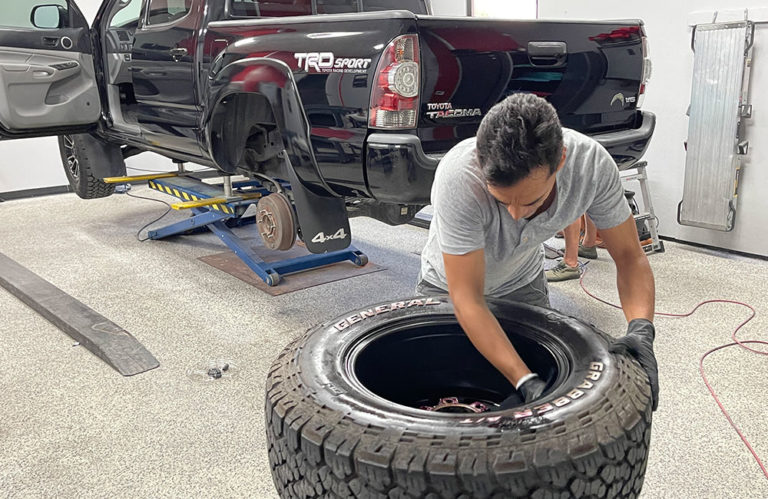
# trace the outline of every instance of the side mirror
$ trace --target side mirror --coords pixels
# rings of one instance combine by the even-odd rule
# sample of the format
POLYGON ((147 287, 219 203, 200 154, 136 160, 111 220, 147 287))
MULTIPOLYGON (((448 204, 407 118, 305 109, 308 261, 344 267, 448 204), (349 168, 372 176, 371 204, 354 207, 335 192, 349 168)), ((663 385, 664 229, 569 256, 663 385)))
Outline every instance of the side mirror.
POLYGON ((56 29, 64 27, 66 20, 66 9, 58 5, 39 5, 32 10, 31 19, 33 26, 43 29, 56 29))

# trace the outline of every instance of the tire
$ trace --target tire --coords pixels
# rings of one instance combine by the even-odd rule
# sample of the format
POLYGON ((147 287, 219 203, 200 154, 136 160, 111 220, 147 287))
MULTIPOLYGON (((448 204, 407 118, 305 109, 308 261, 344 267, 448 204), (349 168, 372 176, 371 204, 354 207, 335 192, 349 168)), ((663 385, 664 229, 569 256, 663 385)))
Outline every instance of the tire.
MULTIPOLYGON (((119 146, 105 143, 87 134, 63 135, 58 138, 61 159, 67 178, 72 189, 78 196, 84 199, 92 199, 110 196, 115 190, 115 184, 107 184, 100 179, 104 177, 95 175, 97 168, 95 161, 114 161, 117 156, 122 163, 119 146), (104 154, 104 149, 108 150, 109 154, 104 154)), ((116 167, 124 172, 125 168, 124 163, 116 167)))
POLYGON ((275 486, 282 498, 334 497, 349 498, 482 498, 637 497, 643 484, 651 427, 651 401, 648 381, 636 361, 609 353, 610 338, 582 322, 550 310, 524 305, 501 307, 493 302, 489 305, 523 358, 548 384, 539 401, 502 411, 475 413, 436 412, 419 409, 426 395, 431 402, 444 395, 478 399, 489 405, 497 404, 514 389, 472 346, 457 323, 451 304, 438 298, 419 298, 402 302, 379 304, 314 328, 288 346, 274 362, 268 374, 265 409, 269 461, 275 486))

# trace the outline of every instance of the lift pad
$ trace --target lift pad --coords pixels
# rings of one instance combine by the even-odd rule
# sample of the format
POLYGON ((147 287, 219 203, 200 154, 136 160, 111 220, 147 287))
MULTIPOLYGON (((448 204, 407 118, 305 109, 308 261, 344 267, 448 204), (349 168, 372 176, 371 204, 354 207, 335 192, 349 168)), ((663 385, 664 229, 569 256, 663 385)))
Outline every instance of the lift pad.
POLYGON ((176 177, 180 174, 172 172, 167 173, 156 174, 146 175, 131 176, 111 177, 107 177, 102 179, 103 182, 109 184, 118 184, 122 183, 135 182, 159 179, 176 177))
POLYGON ((222 197, 186 201, 179 203, 175 203, 170 206, 174 209, 179 210, 203 207, 249 200, 260 199, 263 195, 260 193, 256 193, 252 194, 246 194, 235 196, 230 198, 222 197))
POLYGON ((131 334, 64 292, 4 255, 0 252, 0 285, 108 364, 124 376, 131 376, 159 367, 159 362, 131 334))

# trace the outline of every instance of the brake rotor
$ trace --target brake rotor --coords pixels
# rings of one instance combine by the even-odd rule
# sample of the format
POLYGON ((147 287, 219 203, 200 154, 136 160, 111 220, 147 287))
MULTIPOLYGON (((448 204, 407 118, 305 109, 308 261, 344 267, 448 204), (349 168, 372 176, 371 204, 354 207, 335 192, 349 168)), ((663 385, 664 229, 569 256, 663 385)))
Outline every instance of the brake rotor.
POLYGON ((288 250, 294 246, 296 239, 296 224, 292 205, 286 196, 280 193, 273 193, 260 199, 257 205, 257 226, 261 237, 266 247, 272 250, 288 250))

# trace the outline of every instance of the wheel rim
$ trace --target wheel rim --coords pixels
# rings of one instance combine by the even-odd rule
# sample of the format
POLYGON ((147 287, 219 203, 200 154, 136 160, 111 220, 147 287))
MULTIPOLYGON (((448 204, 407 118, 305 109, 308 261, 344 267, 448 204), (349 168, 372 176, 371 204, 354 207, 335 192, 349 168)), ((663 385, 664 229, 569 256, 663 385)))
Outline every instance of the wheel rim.
POLYGON ((75 146, 73 137, 69 135, 65 135, 63 138, 65 153, 66 167, 71 176, 75 179, 79 179, 80 169, 79 161, 76 154, 75 146))
MULTIPOLYGON (((395 404, 437 413, 469 414, 490 411, 515 391, 508 381, 474 348, 454 317, 443 317, 392 324, 359 339, 347 352, 345 365, 348 377, 366 391, 395 404)), ((565 354, 551 338, 535 331, 522 331, 520 325, 501 322, 516 349, 532 371, 537 372, 548 384, 543 396, 547 395, 570 374, 571 363, 565 354)))

